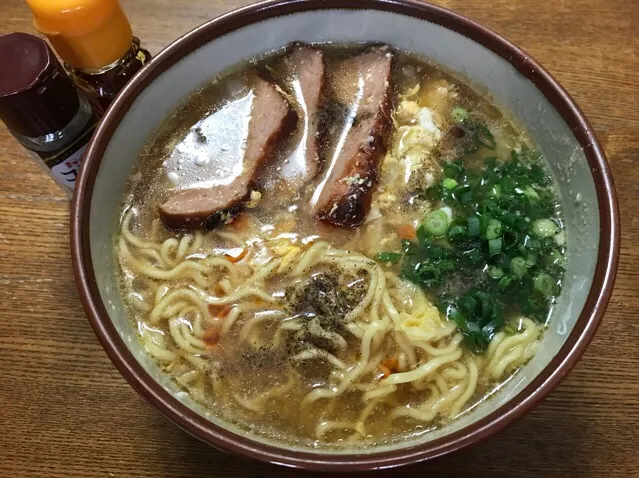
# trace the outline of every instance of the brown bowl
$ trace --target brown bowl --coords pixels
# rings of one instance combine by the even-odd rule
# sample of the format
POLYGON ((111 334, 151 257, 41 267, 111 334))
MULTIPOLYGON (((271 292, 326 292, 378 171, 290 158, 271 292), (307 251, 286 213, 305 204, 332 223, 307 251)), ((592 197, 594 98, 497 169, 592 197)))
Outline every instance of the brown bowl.
POLYGON ((251 5, 210 21, 178 39, 151 61, 128 85, 109 110, 88 147, 73 204, 72 229, 72 255, 79 292, 95 333, 119 371, 139 393, 185 431, 222 450, 272 463, 315 470, 350 471, 389 468, 429 459, 463 448, 491 436, 536 406, 570 371, 591 341, 611 295, 619 257, 619 221, 617 200, 609 167, 591 126, 565 90, 539 64, 505 38, 460 15, 433 5, 405 0, 278 0, 251 5), (216 74, 241 61, 282 46, 294 40, 309 42, 383 42, 424 56, 465 77, 481 91, 491 95, 496 102, 515 115, 550 161, 550 168, 557 181, 566 220, 568 265, 563 291, 536 356, 493 399, 445 427, 413 441, 363 450, 338 452, 296 448, 243 432, 198 407, 166 377, 143 351, 120 298, 113 249, 121 199, 137 155, 150 135, 187 95, 216 74))

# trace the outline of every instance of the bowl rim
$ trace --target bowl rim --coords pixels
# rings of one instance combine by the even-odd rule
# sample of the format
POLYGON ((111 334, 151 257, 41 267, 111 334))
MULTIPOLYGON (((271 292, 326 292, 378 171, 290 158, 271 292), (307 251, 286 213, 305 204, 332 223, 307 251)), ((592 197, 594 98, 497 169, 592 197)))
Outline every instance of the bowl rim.
POLYGON ((209 21, 187 33, 169 45, 148 63, 127 85, 108 110, 89 143, 75 189, 71 217, 71 244, 73 268, 80 298, 96 335, 109 357, 129 384, 173 422, 192 435, 224 451, 280 465, 319 471, 362 471, 395 467, 435 458, 487 439, 535 407, 555 388, 574 366, 592 339, 600 323, 612 293, 619 258, 620 228, 618 203, 611 172, 604 153, 590 124, 568 93, 548 72, 525 52, 502 36, 466 17, 445 8, 412 0, 268 0, 238 9, 209 21), (453 433, 429 442, 388 451, 359 454, 327 454, 296 451, 260 442, 236 434, 213 423, 189 408, 161 387, 143 368, 128 349, 111 320, 98 290, 90 252, 89 221, 93 188, 103 154, 116 128, 139 93, 157 77, 190 52, 222 35, 266 19, 304 11, 329 9, 359 9, 378 10, 410 16, 436 24, 459 33, 493 51, 535 84, 570 127, 585 153, 596 188, 600 223, 599 251, 593 282, 583 309, 571 333, 555 357, 520 393, 485 417, 453 433))

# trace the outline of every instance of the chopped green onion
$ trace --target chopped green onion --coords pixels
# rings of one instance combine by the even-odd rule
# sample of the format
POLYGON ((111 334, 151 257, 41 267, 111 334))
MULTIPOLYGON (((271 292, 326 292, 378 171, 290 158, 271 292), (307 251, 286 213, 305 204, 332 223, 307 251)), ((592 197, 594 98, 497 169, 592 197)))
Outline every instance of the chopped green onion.
POLYGON ((465 226, 459 225, 451 228, 448 232, 448 236, 451 241, 454 241, 461 238, 465 237, 467 234, 467 230, 465 226))
POLYGON ((521 278, 526 274, 528 270, 528 266, 525 259, 522 257, 514 257, 510 263, 510 268, 513 273, 516 277, 521 278))
POLYGON ((502 239, 503 238, 499 237, 497 238, 488 240, 489 256, 491 257, 497 255, 501 253, 502 247, 502 239))
POLYGON ((435 237, 440 237, 444 235, 448 229, 450 222, 450 218, 446 211, 440 209, 433 212, 428 215, 425 222, 425 228, 428 234, 435 237))
POLYGON ((488 128, 484 125, 480 125, 477 130, 476 136, 477 140, 481 144, 490 149, 495 149, 496 145, 496 141, 494 137, 488 128))
POLYGON ((450 190, 454 189, 458 184, 458 183, 455 179, 451 178, 446 178, 447 179, 444 179, 442 185, 443 183, 444 188, 450 190))
POLYGON ((473 198, 473 194, 472 190, 467 190, 460 194, 459 199, 460 203, 465 204, 467 204, 471 202, 473 198))
POLYGON ((451 112, 452 117, 455 121, 460 122, 466 121, 469 117, 469 112, 465 109, 461 107, 455 107, 451 112))
POLYGON ((460 158, 442 163, 444 172, 436 185, 427 188, 420 197, 438 205, 439 209, 425 215, 418 228, 416 238, 403 244, 404 251, 398 260, 401 276, 432 294, 442 313, 448 311, 463 335, 465 345, 475 352, 485 350, 493 336, 505 327, 508 334, 517 333, 517 320, 508 325, 504 322, 503 311, 543 322, 547 317, 552 298, 560 293, 565 264, 565 233, 559 218, 555 196, 550 186, 551 179, 542 164, 540 153, 521 147, 502 160, 495 157, 484 158, 497 152, 484 149, 493 147, 495 138, 485 124, 477 122, 472 111, 467 117, 463 111, 458 126, 465 133, 458 138, 460 158), (463 154, 464 148, 480 151, 467 159, 463 154))
POLYGON ((504 249, 508 250, 511 249, 517 245, 519 237, 518 233, 510 231, 505 231, 502 236, 504 240, 504 249))
POLYGON ((469 216, 467 220, 468 231, 468 235, 471 236, 476 236, 480 234, 480 222, 479 218, 475 215, 473 216, 469 216))
POLYGON ((455 192, 458 196, 462 194, 467 192, 472 191, 472 187, 468 184, 464 184, 460 186, 459 186, 455 192))
POLYGON ((417 247, 414 243, 407 239, 403 239, 402 242, 402 250, 406 253, 411 254, 417 252, 418 248, 417 247))
POLYGON ((526 236, 524 239, 523 244, 527 249, 531 250, 535 250, 539 249, 540 245, 540 241, 531 237, 532 236, 526 236))
POLYGON ((434 260, 445 259, 449 257, 452 251, 448 248, 435 245, 431 245, 428 249, 427 254, 429 258, 434 260))
POLYGON ((375 256, 375 260, 379 262, 395 264, 396 263, 402 258, 402 254, 401 253, 389 252, 380 252, 375 256))
POLYGON ((425 249, 429 246, 430 242, 430 240, 426 231, 424 224, 423 223, 418 226, 418 227, 416 231, 416 235, 418 243, 421 248, 425 249))
POLYGON ((464 256, 468 262, 472 264, 476 264, 482 261, 482 253, 479 249, 475 248, 468 251, 464 252, 464 256))
POLYGON ((564 267, 566 262, 565 257, 562 253, 557 250, 553 250, 549 257, 548 256, 547 261, 551 266, 564 267))
POLYGON ((457 161, 452 161, 454 162, 449 162, 445 163, 444 167, 443 167, 445 175, 449 177, 459 178, 465 171, 465 170, 461 162, 457 161))
POLYGON ((529 227, 530 220, 531 219, 527 218, 518 217, 514 225, 514 229, 521 232, 527 231, 529 227))
POLYGON ((498 220, 494 219, 490 219, 487 226, 486 233, 486 239, 490 240, 498 238, 502 235, 502 223, 498 220))
POLYGON ((554 236, 559 230, 558 226, 550 219, 540 219, 533 222, 532 229, 534 235, 540 238, 546 238, 554 236))
POLYGON ((534 288, 539 292, 546 297, 552 296, 554 292, 556 281, 549 274, 541 273, 535 277, 533 284, 534 288))
POLYGON ((532 201, 535 202, 539 200, 540 198, 539 194, 530 186, 528 184, 523 190, 523 194, 527 197, 532 201))
POLYGON ((512 276, 503 276, 505 277, 501 278, 498 284, 499 289, 503 292, 507 290, 512 283, 513 283, 514 279, 512 276))
POLYGON ((518 216, 514 214, 510 213, 506 213, 501 215, 500 219, 502 223, 511 228, 513 228, 517 222, 518 216))
POLYGON ((508 255, 502 252, 498 257, 495 258, 490 262, 494 265, 499 267, 503 269, 509 268, 510 264, 510 259, 508 255))

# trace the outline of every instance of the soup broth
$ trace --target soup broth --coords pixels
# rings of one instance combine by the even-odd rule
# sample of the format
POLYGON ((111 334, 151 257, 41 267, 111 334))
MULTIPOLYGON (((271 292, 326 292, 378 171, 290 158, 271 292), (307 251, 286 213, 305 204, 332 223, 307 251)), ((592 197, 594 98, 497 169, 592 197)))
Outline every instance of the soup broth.
POLYGON ((372 446, 422 435, 453 420, 489 396, 533 356, 562 283, 565 236, 551 177, 526 133, 490 100, 435 64, 383 46, 293 46, 241 66, 189 96, 142 151, 123 206, 115 252, 119 261, 122 293, 145 348, 189 395, 216 415, 259 435, 289 443, 320 448, 372 446), (247 181, 247 195, 207 221, 171 211, 189 230, 172 230, 158 208, 171 194, 187 191, 225 191, 236 187, 246 169, 258 133, 271 125, 257 123, 259 90, 271 86, 298 119, 286 134, 275 128, 265 145, 278 137, 259 170, 259 179, 247 181), (335 178, 350 141, 354 146, 353 172, 335 178), (391 73, 376 86, 367 84, 388 64, 391 73), (303 51, 302 69, 291 67, 295 51, 303 51), (317 84, 307 77, 315 67, 324 74, 317 84), (321 87, 320 100, 313 104, 313 85, 321 87), (323 210, 320 204, 329 191, 333 195, 323 210), (359 127, 364 141, 356 144, 359 127), (335 191, 349 191, 336 200, 335 191))

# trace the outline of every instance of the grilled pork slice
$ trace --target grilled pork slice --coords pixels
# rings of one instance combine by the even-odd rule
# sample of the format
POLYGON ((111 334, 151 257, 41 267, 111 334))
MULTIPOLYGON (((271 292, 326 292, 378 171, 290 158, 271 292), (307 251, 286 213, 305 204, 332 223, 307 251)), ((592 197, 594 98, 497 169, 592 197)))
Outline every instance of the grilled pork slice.
POLYGON ((317 218, 336 226, 354 228, 362 224, 369 212, 373 190, 377 182, 380 163, 386 152, 392 124, 392 98, 391 71, 392 55, 388 47, 380 47, 345 60, 338 65, 335 76, 332 81, 333 96, 350 107, 346 135, 342 134, 323 179, 313 197, 314 212, 317 218))
POLYGON ((323 102, 326 72, 324 60, 322 51, 304 44, 296 44, 282 62, 283 84, 288 93, 293 97, 299 106, 298 114, 303 120, 299 126, 301 130, 300 143, 291 156, 282 166, 281 174, 285 179, 293 181, 300 186, 306 183, 317 175, 320 169, 319 140, 318 128, 319 124, 318 112, 323 102))
POLYGON ((285 100, 271 83, 258 78, 253 86, 254 98, 252 108, 242 173, 233 180, 231 184, 204 189, 184 189, 175 193, 159 206, 160 215, 165 225, 170 228, 191 230, 203 227, 215 228, 232 221, 233 217, 242 210, 248 201, 260 199, 257 192, 257 180, 262 170, 282 139, 294 129, 296 121, 296 115, 285 100))

